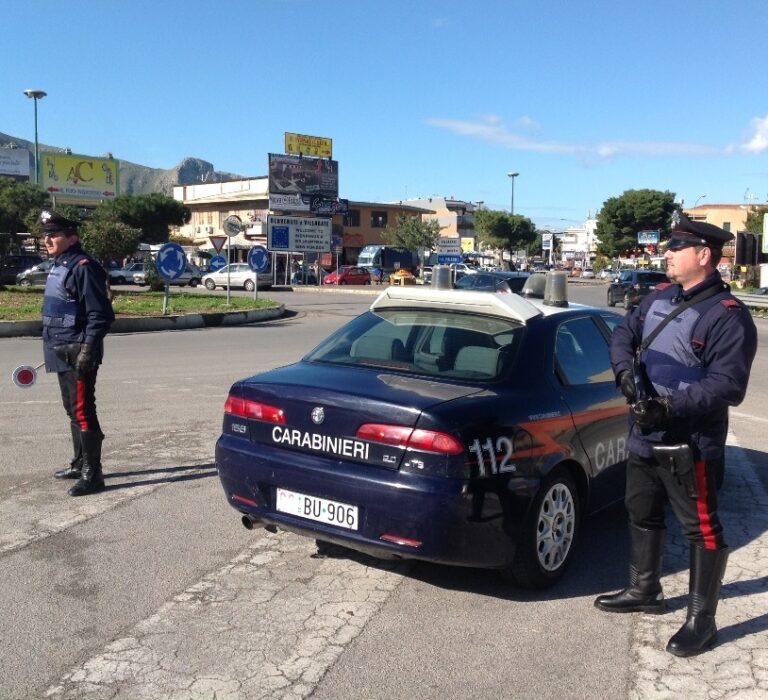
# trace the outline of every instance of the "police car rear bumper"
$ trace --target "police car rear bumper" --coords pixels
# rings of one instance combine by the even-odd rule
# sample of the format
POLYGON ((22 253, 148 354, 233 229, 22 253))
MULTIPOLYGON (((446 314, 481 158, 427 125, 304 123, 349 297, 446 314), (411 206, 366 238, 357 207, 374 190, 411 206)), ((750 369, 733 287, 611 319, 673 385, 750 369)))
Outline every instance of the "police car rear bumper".
POLYGON ((539 479, 515 478, 500 483, 491 480, 473 481, 424 476, 339 460, 325 460, 315 455, 276 449, 263 445, 256 446, 237 438, 222 434, 216 445, 216 463, 220 479, 230 505, 241 513, 299 534, 331 542, 381 558, 403 558, 479 568, 502 568, 511 564, 524 519, 540 483, 539 479), (276 492, 279 488, 359 507, 358 529, 351 530, 276 511, 276 492))

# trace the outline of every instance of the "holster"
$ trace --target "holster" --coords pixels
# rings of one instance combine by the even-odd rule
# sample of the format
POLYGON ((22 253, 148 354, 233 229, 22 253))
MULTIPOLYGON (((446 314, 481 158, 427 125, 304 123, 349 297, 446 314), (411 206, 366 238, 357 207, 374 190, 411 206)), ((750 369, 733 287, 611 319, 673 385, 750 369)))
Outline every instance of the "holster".
POLYGON ((697 498, 699 494, 696 483, 693 450, 689 444, 678 444, 676 445, 661 445, 652 447, 654 456, 659 465, 668 470, 684 486, 689 497, 697 498))
POLYGON ((81 348, 81 343, 70 343, 52 347, 54 352, 62 361, 68 364, 71 368, 75 369, 77 357, 81 348))

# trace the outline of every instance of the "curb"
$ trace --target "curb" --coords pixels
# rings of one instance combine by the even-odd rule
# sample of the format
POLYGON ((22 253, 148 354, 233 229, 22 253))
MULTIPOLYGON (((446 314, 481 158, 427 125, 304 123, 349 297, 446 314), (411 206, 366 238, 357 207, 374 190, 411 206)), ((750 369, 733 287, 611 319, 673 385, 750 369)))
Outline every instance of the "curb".
MULTIPOLYGON (((223 312, 199 313, 144 317, 118 317, 111 326, 109 333, 127 333, 193 329, 198 328, 240 325, 278 318, 285 313, 285 304, 269 309, 223 312)), ((42 336, 42 321, 32 321, 10 322, 0 322, 0 337, 42 336)))

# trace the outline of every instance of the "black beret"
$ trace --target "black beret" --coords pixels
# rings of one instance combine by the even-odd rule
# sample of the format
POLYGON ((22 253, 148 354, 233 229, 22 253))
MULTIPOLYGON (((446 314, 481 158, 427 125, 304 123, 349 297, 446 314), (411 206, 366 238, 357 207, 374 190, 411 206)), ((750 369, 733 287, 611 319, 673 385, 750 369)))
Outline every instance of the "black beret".
POLYGON ((79 225, 78 221, 72 220, 65 217, 52 210, 43 210, 38 218, 41 224, 43 233, 48 233, 65 232, 70 231, 77 234, 79 225))
MULTIPOLYGON (((725 243, 734 239, 734 235, 721 228, 709 223, 690 220, 687 216, 678 210, 672 213, 671 230, 671 236, 682 244, 684 242, 690 245, 703 245, 721 249, 725 243)), ((673 246, 672 250, 676 247, 684 247, 683 245, 673 246)))

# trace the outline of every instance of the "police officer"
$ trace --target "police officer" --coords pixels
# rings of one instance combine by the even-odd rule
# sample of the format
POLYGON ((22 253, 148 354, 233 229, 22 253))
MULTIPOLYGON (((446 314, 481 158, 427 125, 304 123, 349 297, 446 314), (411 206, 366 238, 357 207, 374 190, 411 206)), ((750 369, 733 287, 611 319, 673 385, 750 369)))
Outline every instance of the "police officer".
POLYGON ((722 469, 728 422, 728 408, 743 401, 757 345, 756 327, 746 307, 730 293, 717 270, 724 243, 734 236, 711 224, 689 220, 684 214, 675 211, 665 257, 670 285, 647 296, 623 321, 612 336, 611 359, 618 386, 631 404, 625 503, 628 511, 631 543, 629 586, 616 594, 598 596, 594 606, 608 612, 664 613, 665 605, 660 580, 665 535, 664 506, 669 502, 690 545, 689 601, 685 625, 669 640, 667 651, 678 656, 691 656, 710 649, 717 635, 715 615, 728 552, 717 510, 717 473, 722 469))
POLYGON ((79 240, 77 222, 66 218, 55 212, 45 210, 39 215, 47 253, 54 259, 54 265, 47 279, 43 303, 43 340, 46 371, 57 373, 64 407, 69 417, 74 454, 70 467, 56 472, 55 477, 61 479, 78 479, 68 494, 78 497, 104 490, 101 462, 101 447, 103 436, 96 413, 95 390, 97 372, 103 356, 103 340, 114 318, 107 292, 107 276, 101 265, 82 250, 79 240))

